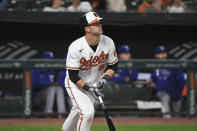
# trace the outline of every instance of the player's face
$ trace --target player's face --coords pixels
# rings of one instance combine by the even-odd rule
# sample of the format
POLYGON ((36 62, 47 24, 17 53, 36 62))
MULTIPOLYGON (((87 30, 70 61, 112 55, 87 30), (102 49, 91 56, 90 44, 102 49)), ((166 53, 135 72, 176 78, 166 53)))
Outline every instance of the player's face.
POLYGON ((122 53, 120 54, 119 55, 120 59, 123 60, 127 60, 131 59, 131 53, 122 53))
POLYGON ((154 56, 158 59, 167 59, 167 53, 159 53, 154 56))
POLYGON ((96 35, 101 35, 103 32, 102 25, 99 21, 97 22, 96 22, 92 24, 87 27, 88 29, 87 28, 86 32, 96 35))

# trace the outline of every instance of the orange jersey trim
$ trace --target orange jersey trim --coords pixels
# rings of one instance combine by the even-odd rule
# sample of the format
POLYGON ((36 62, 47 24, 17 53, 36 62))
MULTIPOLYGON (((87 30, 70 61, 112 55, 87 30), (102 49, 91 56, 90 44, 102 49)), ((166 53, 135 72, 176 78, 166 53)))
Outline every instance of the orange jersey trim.
POLYGON ((118 60, 117 58, 116 60, 110 63, 107 64, 111 65, 117 62, 118 60))
POLYGON ((81 117, 79 127, 78 126, 79 129, 78 130, 80 131, 81 124, 83 120, 83 116, 82 111, 77 102, 75 98, 71 88, 70 85, 68 78, 67 81, 69 90, 70 88, 71 94, 76 104, 78 109, 79 109, 81 117))
POLYGON ((99 64, 93 65, 87 67, 83 67, 79 68, 66 66, 65 68, 67 69, 71 69, 84 70, 88 70, 92 67, 97 66, 100 64, 105 62, 106 61, 103 61, 99 62, 99 64))
POLYGON ((74 69, 79 69, 81 68, 73 67, 66 66, 65 68, 74 69))

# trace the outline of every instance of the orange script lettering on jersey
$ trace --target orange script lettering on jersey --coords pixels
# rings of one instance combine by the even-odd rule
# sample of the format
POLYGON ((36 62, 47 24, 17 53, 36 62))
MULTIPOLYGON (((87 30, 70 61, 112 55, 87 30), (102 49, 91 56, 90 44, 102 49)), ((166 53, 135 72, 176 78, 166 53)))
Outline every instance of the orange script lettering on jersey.
POLYGON ((95 56, 94 59, 92 55, 89 60, 85 60, 87 59, 83 57, 80 59, 81 67, 81 69, 87 70, 91 68, 93 66, 97 66, 99 64, 104 62, 108 59, 109 55, 108 52, 106 55, 103 50, 100 55, 101 56, 95 56))

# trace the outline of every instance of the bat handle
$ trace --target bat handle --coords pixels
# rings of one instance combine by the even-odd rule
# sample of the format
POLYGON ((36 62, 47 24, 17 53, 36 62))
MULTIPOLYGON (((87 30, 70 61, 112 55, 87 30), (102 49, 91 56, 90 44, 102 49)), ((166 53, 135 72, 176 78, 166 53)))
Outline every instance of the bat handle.
POLYGON ((101 95, 100 97, 99 95, 99 100, 102 105, 103 102, 101 95))
POLYGON ((103 100, 101 96, 99 96, 99 101, 101 105, 101 108, 105 110, 106 108, 104 104, 103 100))

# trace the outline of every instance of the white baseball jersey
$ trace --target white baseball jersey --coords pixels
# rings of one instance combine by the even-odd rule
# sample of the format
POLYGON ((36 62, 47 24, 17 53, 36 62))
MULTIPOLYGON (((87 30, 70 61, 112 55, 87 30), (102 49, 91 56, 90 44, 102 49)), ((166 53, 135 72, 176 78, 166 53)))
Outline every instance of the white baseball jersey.
MULTIPOLYGON (((68 50, 68 53, 66 63, 66 69, 79 70, 79 76, 87 85, 92 86, 97 83, 103 77, 105 69, 106 69, 107 65, 111 65, 115 64, 118 60, 116 51, 114 43, 112 39, 104 35, 102 35, 100 36, 100 40, 95 53, 86 41, 85 36, 78 39, 71 44, 68 50)), ((69 80, 71 84, 71 87, 73 83, 69 79, 69 75, 67 75, 65 80, 69 80)))

